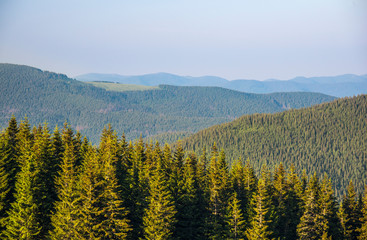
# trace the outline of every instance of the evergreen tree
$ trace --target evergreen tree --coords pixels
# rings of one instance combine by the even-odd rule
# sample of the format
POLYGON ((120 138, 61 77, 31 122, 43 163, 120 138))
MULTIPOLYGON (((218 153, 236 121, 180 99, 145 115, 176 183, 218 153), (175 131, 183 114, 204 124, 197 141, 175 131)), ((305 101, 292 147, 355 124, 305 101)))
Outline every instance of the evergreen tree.
POLYGON ((364 240, 367 239, 367 184, 364 191, 363 201, 362 214, 361 220, 360 218, 361 226, 358 230, 359 234, 360 234, 358 239, 360 240, 364 240))
POLYGON ((199 194, 197 175, 197 160, 195 154, 190 154, 187 158, 184 166, 183 179, 182 193, 176 204, 177 213, 176 215, 177 223, 175 228, 176 230, 174 235, 175 239, 202 239, 203 237, 200 231, 204 226, 201 220, 200 211, 201 213, 200 204, 199 194))
POLYGON ((129 185, 128 191, 129 191, 127 198, 126 205, 129 210, 129 213, 127 217, 131 222, 130 222, 132 229, 131 233, 129 234, 130 239, 139 239, 143 237, 143 218, 145 209, 147 206, 147 198, 149 194, 148 185, 147 179, 145 175, 145 164, 147 159, 143 140, 140 138, 138 142, 133 146, 129 146, 132 150, 131 162, 131 166, 132 167, 128 168, 127 181, 129 185))
POLYGON ((307 200, 305 206, 305 210, 303 215, 297 228, 297 232, 300 240, 304 240, 321 239, 323 235, 324 231, 324 227, 325 221, 321 213, 321 209, 319 205, 319 202, 317 198, 317 188, 314 187, 319 184, 316 181, 315 174, 313 179, 313 184, 309 185, 307 192, 307 200))
POLYGON ((127 234, 130 230, 129 221, 127 218, 127 211, 123 203, 121 195, 121 188, 118 184, 118 181, 116 175, 116 167, 118 160, 118 144, 117 137, 110 125, 108 129, 104 129, 101 139, 99 155, 100 162, 103 166, 103 172, 104 182, 102 192, 103 190, 101 205, 101 214, 103 217, 99 231, 102 231, 102 239, 127 239, 127 234))
POLYGON ((16 240, 21 239, 38 239, 42 228, 39 221, 39 207, 37 203, 37 193, 39 172, 35 165, 35 156, 32 152, 32 144, 30 139, 26 140, 22 139, 23 146, 22 147, 22 153, 20 157, 21 166, 21 170, 17 176, 17 180, 15 186, 16 193, 15 196, 15 202, 12 203, 6 222, 6 229, 4 233, 6 239, 12 239, 16 240))
POLYGON ((102 212, 101 207, 104 181, 103 180, 102 165, 97 161, 99 160, 96 153, 94 149, 90 147, 86 153, 84 158, 82 167, 77 187, 79 199, 78 200, 78 204, 77 215, 79 224, 77 225, 76 230, 81 239, 101 239, 101 232, 100 234, 101 226, 102 212))
POLYGON ((5 226, 5 221, 7 217, 7 212, 9 211, 10 205, 14 200, 15 188, 16 175, 19 170, 19 167, 16 159, 18 154, 16 148, 18 139, 17 138, 18 128, 16 118, 12 116, 5 131, 0 134, 0 234, 4 230, 5 226))
POLYGON ((321 208, 321 214, 323 218, 323 230, 326 237, 330 237, 335 240, 342 239, 341 227, 339 219, 337 214, 338 210, 337 203, 333 191, 331 181, 326 174, 322 182, 320 198, 321 208))
POLYGON ((301 184, 301 182, 298 177, 293 166, 291 166, 287 177, 288 185, 288 203, 286 208, 287 222, 288 228, 285 232, 285 239, 297 239, 297 225, 299 224, 302 213, 303 206, 302 195, 303 190, 301 184))
POLYGON ((209 233, 210 239, 223 239, 226 234, 226 224, 225 219, 229 193, 230 185, 228 173, 228 169, 225 161, 225 157, 223 153, 219 154, 215 144, 214 144, 212 149, 210 162, 210 166, 208 174, 209 182, 209 207, 210 211, 209 224, 209 233))
POLYGON ((72 130, 65 124, 62 135, 63 147, 64 150, 62 158, 61 169, 57 178, 56 179, 56 183, 58 196, 58 200, 55 204, 55 211, 51 217, 51 223, 53 228, 50 232, 50 239, 76 239, 80 238, 77 229, 78 224, 79 226, 78 209, 78 200, 79 198, 77 190, 77 177, 76 166, 75 166, 77 158, 74 144, 75 144, 72 130))
POLYGON ((151 178, 149 183, 150 189, 149 191, 150 195, 148 199, 149 203, 148 207, 145 212, 143 220, 144 224, 144 238, 148 240, 157 240, 172 239, 174 228, 176 221, 175 216, 176 212, 175 205, 173 201, 173 198, 169 189, 168 180, 162 165, 162 161, 159 161, 155 170, 151 178))
POLYGON ((231 199, 227 209, 227 214, 228 234, 228 239, 232 239, 235 240, 240 239, 244 239, 245 235, 245 220, 244 220, 241 208, 240 200, 238 200, 236 191, 231 199))
POLYGON ((354 188, 353 182, 351 180, 350 182, 347 190, 347 194, 343 196, 342 204, 340 208, 340 216, 342 227, 344 234, 345 238, 353 240, 357 238, 359 234, 357 230, 360 226, 359 216, 358 212, 358 208, 356 200, 356 194, 354 188))
POLYGON ((270 239, 272 233, 269 229, 269 225, 271 224, 271 220, 269 216, 269 206, 271 202, 267 190, 266 181, 262 178, 258 181, 258 185, 257 194, 253 198, 253 204, 255 213, 251 222, 251 227, 246 230, 246 236, 248 240, 255 240, 259 239, 264 240, 270 239))

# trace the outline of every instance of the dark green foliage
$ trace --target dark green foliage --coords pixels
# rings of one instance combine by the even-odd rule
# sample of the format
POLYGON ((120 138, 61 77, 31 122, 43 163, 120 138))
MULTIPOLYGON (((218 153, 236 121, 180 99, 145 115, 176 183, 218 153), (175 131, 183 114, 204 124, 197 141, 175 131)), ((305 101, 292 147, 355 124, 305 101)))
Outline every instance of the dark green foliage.
POLYGON ((297 229, 298 236, 300 240, 313 240, 320 239, 323 235, 324 231, 323 224, 324 221, 318 201, 317 193, 312 188, 308 189, 307 200, 305 206, 305 210, 297 229))
POLYGON ((243 239, 245 235, 244 233, 245 231, 245 221, 242 213, 241 206, 240 202, 237 197, 237 194, 235 193, 230 200, 227 211, 227 222, 228 226, 227 233, 229 239, 237 240, 238 239, 243 239))
POLYGON ((76 239, 80 236, 77 231, 77 227, 80 223, 78 217, 78 207, 79 195, 77 189, 77 172, 75 163, 77 158, 75 154, 74 136, 72 130, 66 125, 65 125, 62 136, 64 152, 62 156, 61 169, 57 178, 56 181, 58 196, 58 200, 55 204, 55 211, 51 218, 51 222, 53 228, 50 232, 51 239, 76 239))
POLYGON ((268 190, 267 182, 265 179, 261 178, 258 183, 258 187, 256 195, 254 195, 252 200, 253 204, 254 215, 252 219, 250 228, 247 229, 246 234, 248 240, 262 239, 265 240, 270 239, 271 231, 269 231, 269 227, 271 223, 269 207, 271 207, 271 201, 270 197, 268 190))
POLYGON ((15 201, 11 203, 11 208, 8 214, 9 217, 6 220, 6 229, 4 233, 6 239, 12 239, 16 240, 21 239, 39 239, 42 227, 40 220, 39 204, 37 192, 39 188, 39 170, 36 165, 36 160, 32 151, 32 144, 30 140, 24 140, 21 153, 20 155, 21 169, 17 175, 15 187, 16 192, 15 195, 15 201))
POLYGON ((157 134, 162 134, 157 139, 165 141, 174 141, 181 137, 183 132, 194 132, 213 125, 229 121, 244 114, 249 114, 259 112, 277 112, 292 108, 298 108, 333 100, 334 97, 316 93, 309 93, 259 94, 248 94, 226 89, 210 87, 184 87, 162 86, 154 90, 125 92, 113 92, 71 79, 64 75, 49 72, 26 66, 7 64, 0 64, 0 125, 4 127, 12 113, 18 118, 23 118, 26 114, 31 120, 33 125, 46 120, 52 128, 57 125, 62 126, 64 121, 72 122, 74 128, 86 136, 94 143, 98 143, 100 130, 110 122, 119 133, 125 131, 127 139, 137 139, 142 133, 142 137, 150 137, 157 134))
POLYGON ((291 110, 286 112, 274 114, 259 114, 244 116, 232 122, 212 127, 197 133, 181 142, 185 150, 192 151, 199 153, 203 147, 209 148, 215 141, 219 148, 224 150, 230 163, 236 159, 250 159, 258 175, 263 164, 268 165, 269 169, 274 169, 281 161, 287 169, 292 165, 299 175, 303 169, 308 173, 316 173, 321 176, 325 173, 331 178, 336 196, 341 199, 351 179, 356 185, 357 192, 361 192, 367 183, 367 127, 366 117, 367 113, 367 95, 356 96, 358 97, 340 99, 333 102, 299 110, 291 110))
POLYGON ((366 224, 366 195, 359 199, 351 182, 339 207, 329 178, 325 176, 320 180, 315 173, 309 178, 304 172, 300 179, 292 165, 289 171, 280 163, 272 172, 265 164, 261 169, 260 181, 255 177, 255 172, 249 161, 243 162, 238 160, 228 168, 224 152, 213 145, 208 157, 204 148, 199 158, 194 154, 183 151, 177 144, 173 152, 168 144, 161 148, 159 144, 145 144, 142 138, 134 143, 127 143, 124 136, 119 139, 110 125, 103 130, 100 145, 93 147, 65 123, 61 134, 56 130, 50 135, 47 125, 36 127, 31 131, 27 121, 23 121, 13 139, 17 141, 13 153, 20 167, 17 176, 12 179, 9 173, 14 169, 8 166, 10 138, 4 130, 0 135, 0 145, 2 152, 0 175, 0 209, 3 215, 2 220, 3 224, 0 239, 217 239, 364 239, 366 224), (7 200, 10 180, 16 182, 14 200, 7 200))
POLYGON ((363 198, 362 213, 362 215, 360 219, 361 223, 361 228, 358 229, 359 234, 359 240, 367 239, 367 185, 366 185, 363 198))
POLYGON ((175 216, 176 212, 175 205, 173 198, 169 189, 168 179, 167 178, 164 169, 162 165, 162 161, 158 159, 157 166, 153 174, 149 183, 150 189, 149 203, 148 207, 145 212, 143 220, 144 224, 144 238, 148 240, 156 240, 173 239, 172 235, 174 231, 174 227, 176 222, 175 216))

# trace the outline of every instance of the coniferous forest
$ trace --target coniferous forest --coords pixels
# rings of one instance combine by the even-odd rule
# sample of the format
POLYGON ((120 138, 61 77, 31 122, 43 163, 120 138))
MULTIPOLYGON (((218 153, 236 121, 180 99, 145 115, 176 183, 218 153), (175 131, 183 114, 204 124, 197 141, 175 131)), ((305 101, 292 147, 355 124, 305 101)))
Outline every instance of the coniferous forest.
POLYGON ((172 148, 168 145, 161 146, 157 143, 146 143, 141 139, 133 143, 127 142, 124 136, 119 137, 110 126, 103 129, 99 146, 93 146, 66 123, 62 129, 49 130, 46 124, 32 128, 26 119, 19 123, 13 116, 0 136, 0 223, 1 239, 204 239, 367 239, 367 189, 361 194, 357 194, 351 181, 342 200, 337 202, 330 179, 327 175, 307 174, 297 174, 293 165, 286 169, 281 163, 272 170, 264 164, 261 168, 261 173, 257 176, 249 161, 244 162, 236 161, 228 168, 225 153, 214 144, 208 149, 203 148, 200 154, 185 152, 179 143, 172 148))

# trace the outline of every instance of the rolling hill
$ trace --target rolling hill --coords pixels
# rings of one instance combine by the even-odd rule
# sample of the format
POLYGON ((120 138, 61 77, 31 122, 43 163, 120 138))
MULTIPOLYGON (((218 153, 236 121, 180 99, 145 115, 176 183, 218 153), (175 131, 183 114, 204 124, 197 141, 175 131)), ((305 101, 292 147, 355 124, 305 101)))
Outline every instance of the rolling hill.
POLYGON ((19 120, 27 116, 32 125, 46 121, 52 129, 56 125, 60 126, 66 121, 73 123, 72 127, 78 130, 84 135, 88 136, 91 141, 98 143, 100 131, 109 122, 120 135, 124 131, 128 139, 134 139, 140 136, 151 137, 155 135, 164 136, 172 141, 178 137, 183 137, 182 133, 191 133, 216 124, 230 121, 244 114, 259 113, 270 113, 283 111, 292 108, 300 108, 332 100, 335 98, 321 94, 305 93, 248 94, 216 87, 182 87, 162 85, 155 89, 142 91, 129 91, 125 92, 111 91, 68 78, 66 75, 44 71, 32 67, 8 64, 0 64, 0 126, 5 127, 12 114, 19 120))
POLYGON ((230 161, 240 158, 246 160, 248 158, 258 173, 263 164, 274 167, 281 162, 287 167, 294 165, 297 170, 306 169, 308 173, 315 172, 321 177, 325 172, 332 178, 336 193, 340 197, 342 193, 339 189, 346 189, 350 179, 361 193, 367 182, 367 95, 362 95, 358 97, 339 99, 332 102, 298 110, 294 110, 273 114, 258 114, 243 116, 231 122, 208 128, 197 133, 183 140, 182 144, 185 149, 200 152, 203 148, 210 149, 213 143, 217 144, 218 148, 223 150, 230 161))
POLYGON ((296 92, 317 92, 333 96, 340 97, 352 96, 367 93, 367 75, 361 75, 361 76, 350 74, 328 77, 310 77, 312 78, 299 77, 286 81, 271 79, 266 81, 248 80, 242 80, 244 79, 229 81, 223 78, 213 76, 195 77, 178 76, 176 75, 165 73, 150 74, 137 76, 125 76, 114 74, 105 74, 89 73, 91 74, 80 75, 75 78, 81 81, 103 81, 127 84, 134 84, 148 86, 156 86, 162 84, 166 84, 178 86, 212 86, 221 87, 238 91, 252 93, 296 92))

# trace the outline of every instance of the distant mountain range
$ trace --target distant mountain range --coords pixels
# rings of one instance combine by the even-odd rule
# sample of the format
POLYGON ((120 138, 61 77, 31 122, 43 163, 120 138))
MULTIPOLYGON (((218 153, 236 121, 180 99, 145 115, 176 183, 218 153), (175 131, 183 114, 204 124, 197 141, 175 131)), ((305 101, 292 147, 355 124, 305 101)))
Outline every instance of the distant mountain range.
POLYGON ((367 75, 357 75, 349 74, 337 76, 323 77, 313 77, 309 78, 303 77, 299 77, 285 81, 281 80, 272 79, 264 81, 250 80, 244 80, 244 79, 229 81, 223 78, 213 76, 193 77, 182 76, 166 73, 161 73, 132 76, 126 76, 114 74, 108 74, 90 73, 75 77, 78 81, 93 81, 112 82, 126 84, 132 84, 148 86, 156 86, 163 84, 179 86, 212 86, 221 87, 238 91, 252 93, 296 92, 316 92, 338 97, 354 96, 355 95, 367 93, 367 75))
POLYGON ((140 136, 149 137, 159 134, 172 141, 176 138, 172 136, 183 137, 183 132, 192 133, 213 125, 230 121, 244 114, 278 112, 293 108, 300 108, 334 100, 334 97, 316 93, 285 93, 263 94, 250 94, 217 87, 188 87, 161 85, 157 88, 141 91, 130 91, 120 92, 113 90, 108 90, 68 78, 66 75, 43 71, 33 67, 9 64, 0 64, 0 126, 4 128, 13 113, 19 120, 28 115, 32 125, 47 121, 51 130, 55 125, 62 126, 65 120, 73 124, 73 128, 80 130, 82 134, 88 136, 91 141, 97 143, 102 127, 110 123, 119 134, 125 133, 127 138, 132 140, 140 136))

